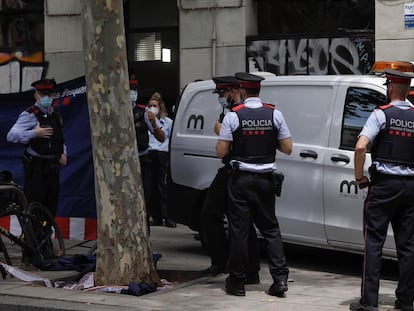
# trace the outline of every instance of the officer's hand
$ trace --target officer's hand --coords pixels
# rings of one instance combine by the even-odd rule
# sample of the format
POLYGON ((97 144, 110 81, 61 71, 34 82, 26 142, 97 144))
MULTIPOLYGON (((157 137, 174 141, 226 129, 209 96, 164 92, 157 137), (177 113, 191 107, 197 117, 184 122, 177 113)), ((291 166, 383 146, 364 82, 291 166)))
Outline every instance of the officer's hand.
POLYGON ((148 119, 154 129, 156 126, 156 118, 155 113, 154 115, 151 111, 147 111, 147 115, 148 119))
POLYGON ((65 154, 61 154, 60 158, 59 159, 59 165, 64 166, 67 164, 67 156, 65 154))
POLYGON ((218 122, 220 121, 218 119, 215 123, 214 127, 214 131, 216 135, 220 135, 220 132, 222 123, 218 122))
POLYGON ((43 138, 50 138, 53 134, 53 128, 49 127, 41 127, 39 122, 38 122, 35 129, 36 137, 43 138))
POLYGON ((367 176, 363 176, 360 180, 356 181, 356 183, 359 187, 361 189, 368 187, 369 183, 369 178, 367 176))

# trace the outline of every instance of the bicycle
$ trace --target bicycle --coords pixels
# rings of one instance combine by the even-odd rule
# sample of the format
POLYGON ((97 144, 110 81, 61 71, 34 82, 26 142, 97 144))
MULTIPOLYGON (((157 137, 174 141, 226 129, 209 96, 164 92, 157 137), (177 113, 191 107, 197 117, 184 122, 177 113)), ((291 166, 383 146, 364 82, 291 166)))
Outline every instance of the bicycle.
POLYGON ((3 253, 7 263, 12 266, 12 264, 6 248, 1 238, 1 236, 4 236, 14 243, 20 246, 22 250, 22 261, 29 263, 42 270, 45 270, 52 265, 56 259, 64 256, 65 250, 64 241, 60 229, 48 209, 42 204, 38 202, 32 202, 28 204, 26 197, 18 184, 13 181, 11 172, 7 171, 0 171, 0 217, 9 216, 15 216, 21 228, 21 233, 18 237, 5 228, 0 226, 0 249, 3 253), (60 250, 58 254, 55 250, 60 250))

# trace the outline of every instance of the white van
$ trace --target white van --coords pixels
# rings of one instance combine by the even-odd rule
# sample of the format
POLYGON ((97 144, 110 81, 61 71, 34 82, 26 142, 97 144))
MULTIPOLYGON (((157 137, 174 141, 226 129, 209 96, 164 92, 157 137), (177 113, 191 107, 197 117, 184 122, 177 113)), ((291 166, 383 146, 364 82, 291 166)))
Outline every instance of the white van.
MULTIPOLYGON (((387 103, 386 95, 385 78, 373 75, 323 76, 274 76, 264 75, 260 95, 263 102, 272 104, 283 113, 292 135, 293 151, 290 156, 277 152, 276 160, 278 167, 285 175, 281 197, 276 197, 276 212, 280 224, 283 240, 290 243, 357 252, 363 251, 362 217, 363 203, 367 190, 360 190, 356 185, 354 179, 354 157, 353 150, 358 135, 371 111, 377 106, 387 103)), ((198 230, 200 210, 205 193, 222 162, 216 156, 215 146, 218 138, 213 131, 213 126, 221 111, 216 94, 212 94, 215 84, 210 80, 191 83, 183 90, 176 113, 170 142, 171 162, 170 212, 176 221, 187 225, 194 230, 198 230)), ((384 256, 395 257, 395 247, 390 228, 388 238, 384 246, 384 256)), ((371 164, 369 155, 365 167, 366 172, 371 164)))

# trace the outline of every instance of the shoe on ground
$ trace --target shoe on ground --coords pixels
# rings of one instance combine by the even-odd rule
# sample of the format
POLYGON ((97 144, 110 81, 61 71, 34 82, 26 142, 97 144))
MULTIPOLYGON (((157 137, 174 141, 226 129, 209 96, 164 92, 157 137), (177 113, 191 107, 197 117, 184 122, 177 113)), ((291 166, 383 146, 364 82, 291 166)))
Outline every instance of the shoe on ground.
POLYGON ((162 219, 155 219, 157 218, 153 219, 150 221, 150 226, 162 226, 163 224, 163 223, 162 219))
POLYGON ((258 284, 260 283, 260 279, 259 274, 255 273, 257 274, 247 275, 246 278, 245 284, 247 285, 258 284))
POLYGON ((176 223, 174 221, 169 219, 165 219, 165 226, 168 227, 172 228, 176 228, 176 223))
POLYGON ((226 269, 216 265, 211 265, 210 267, 202 271, 202 275, 207 276, 214 276, 218 275, 222 273, 227 273, 227 271, 226 269))
POLYGON ((371 306, 369 305, 361 304, 361 302, 359 301, 355 301, 350 304, 350 310, 355 311, 378 311, 378 307, 371 306))
POLYGON ((245 296, 245 290, 244 286, 241 282, 237 282, 233 281, 229 278, 226 278, 226 281, 225 290, 227 294, 237 296, 245 296))
POLYGON ((405 311, 412 311, 414 310, 412 302, 411 304, 405 304, 401 302, 401 301, 397 299, 395 302, 394 307, 395 309, 405 311))
POLYGON ((282 280, 284 281, 278 281, 273 283, 270 287, 268 291, 268 294, 273 296, 282 297, 284 296, 284 293, 288 291, 288 288, 287 281, 282 280))

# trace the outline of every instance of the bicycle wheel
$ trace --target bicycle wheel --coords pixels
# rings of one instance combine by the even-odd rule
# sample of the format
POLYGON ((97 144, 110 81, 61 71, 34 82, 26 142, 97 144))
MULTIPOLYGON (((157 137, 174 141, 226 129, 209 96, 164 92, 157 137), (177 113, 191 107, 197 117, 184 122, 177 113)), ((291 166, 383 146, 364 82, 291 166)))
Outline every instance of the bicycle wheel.
POLYGON ((64 256, 65 250, 64 241, 60 229, 48 209, 42 204, 38 202, 31 202, 28 207, 28 221, 26 229, 27 231, 27 240, 34 250, 32 257, 32 264, 41 269, 51 264, 56 259, 64 256))

